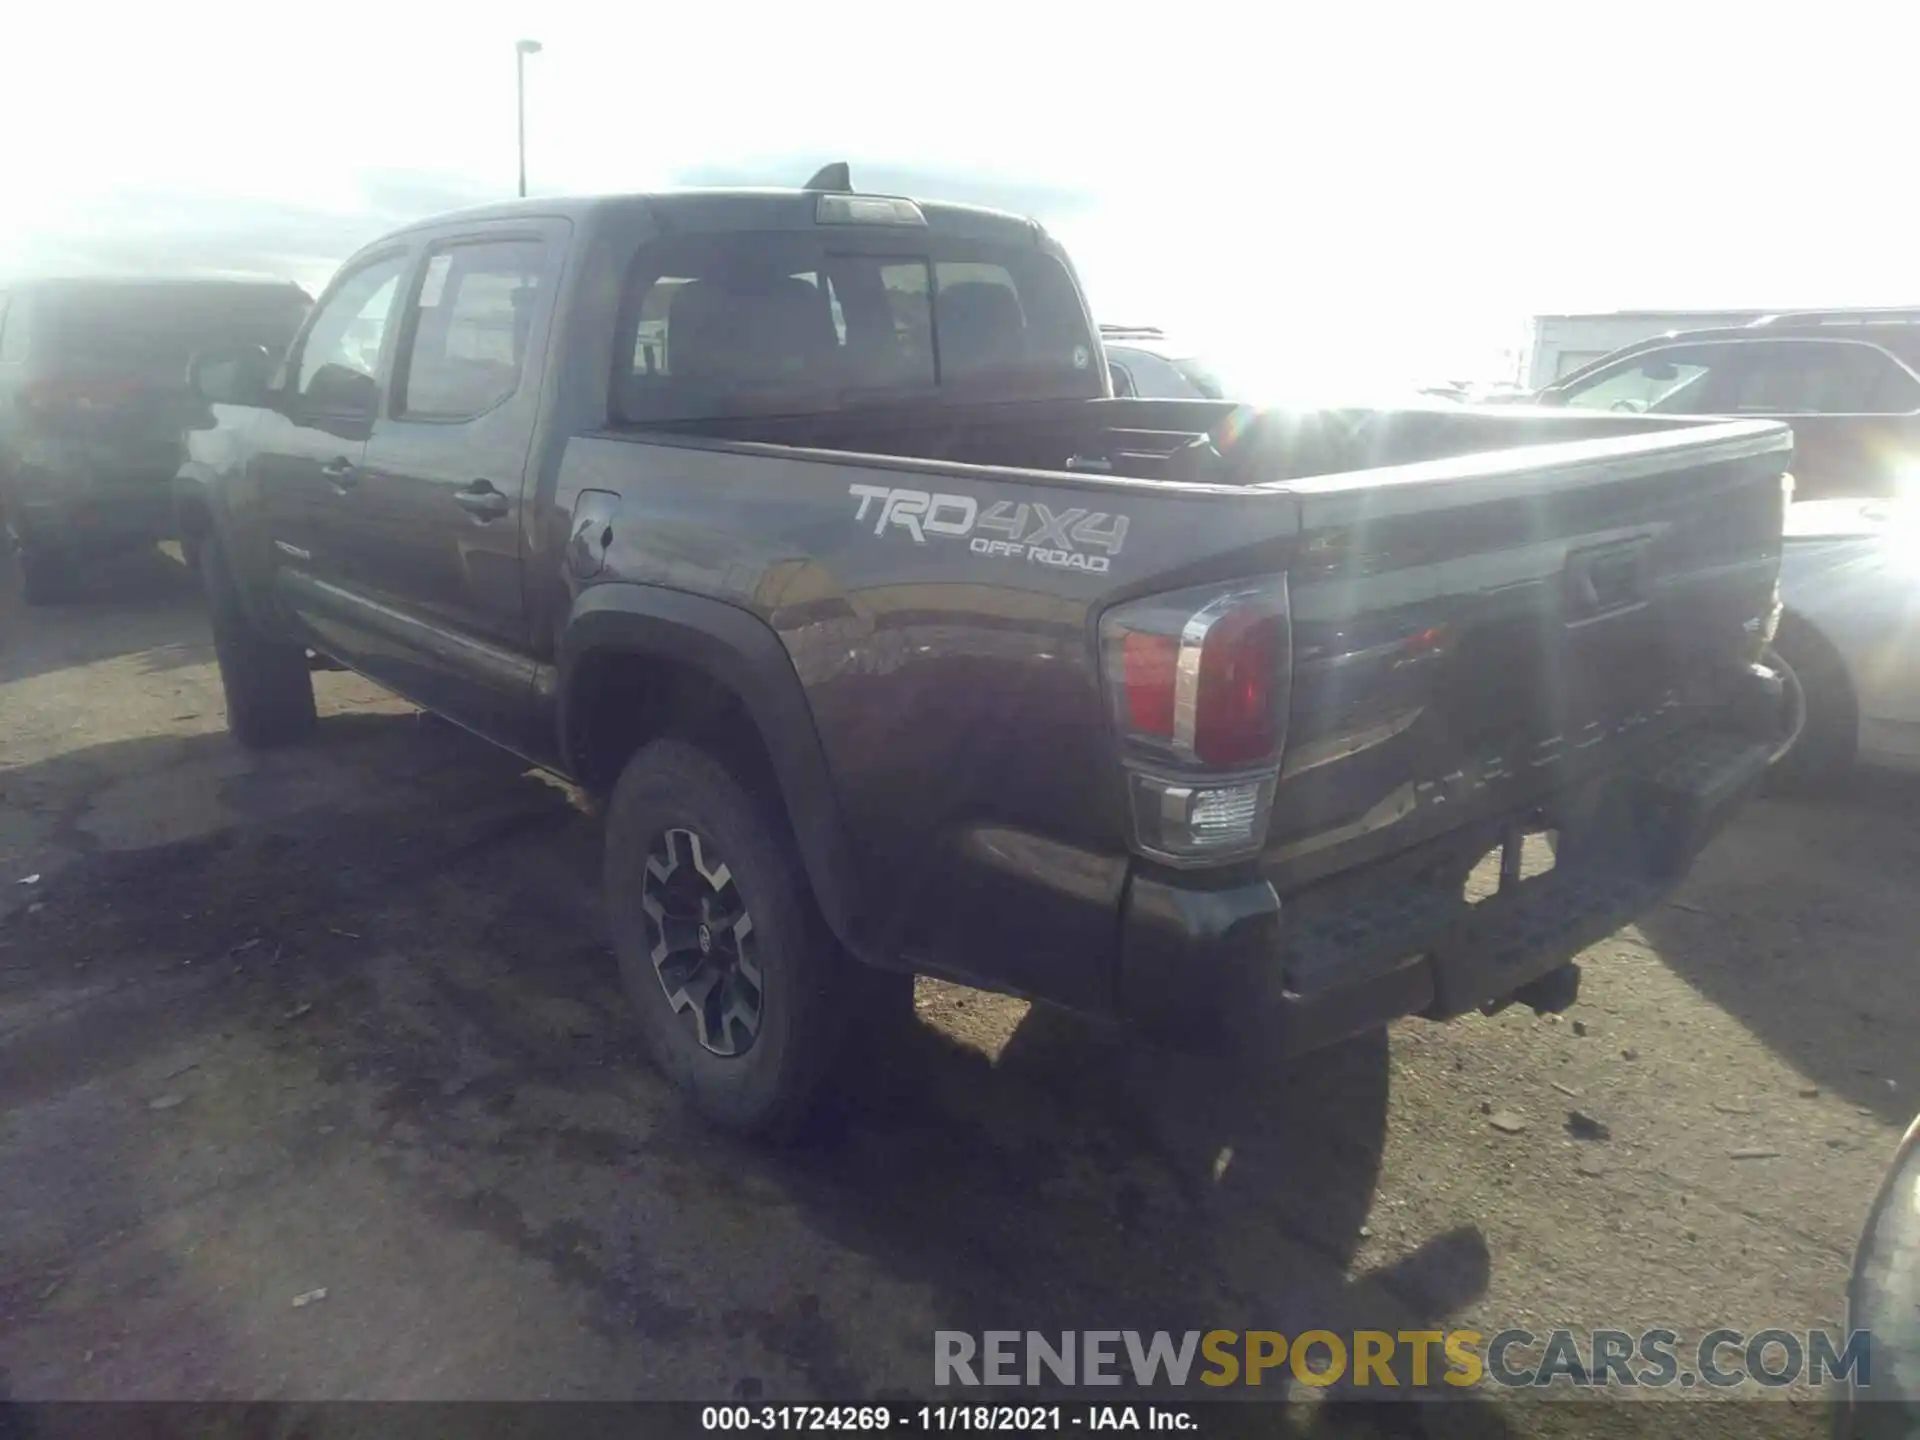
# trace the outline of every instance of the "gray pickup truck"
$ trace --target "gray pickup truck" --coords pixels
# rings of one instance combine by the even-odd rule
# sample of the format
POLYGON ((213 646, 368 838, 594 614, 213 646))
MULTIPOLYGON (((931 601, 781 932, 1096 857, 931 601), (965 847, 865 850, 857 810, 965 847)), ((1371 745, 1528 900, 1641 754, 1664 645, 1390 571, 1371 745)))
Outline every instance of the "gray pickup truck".
POLYGON ((780 1132, 803 1116, 852 1020, 910 1000, 912 974, 933 974, 1119 1019, 1188 1046, 1308 1049, 1396 1019, 1573 1000, 1577 951, 1648 906, 1754 787, 1776 737, 1779 682, 1757 661, 1773 625, 1790 434, 1782 424, 1467 409, 1296 412, 1112 397, 1095 327, 1065 254, 1025 218, 817 187, 518 202, 420 223, 347 262, 282 360, 230 349, 196 364, 210 415, 176 481, 179 523, 203 573, 233 734, 249 746, 296 740, 316 723, 310 668, 342 664, 606 798, 605 892, 613 941, 652 1054, 710 1118, 741 1131, 780 1132), (1521 855, 1538 834, 1554 842, 1543 874, 1521 855))

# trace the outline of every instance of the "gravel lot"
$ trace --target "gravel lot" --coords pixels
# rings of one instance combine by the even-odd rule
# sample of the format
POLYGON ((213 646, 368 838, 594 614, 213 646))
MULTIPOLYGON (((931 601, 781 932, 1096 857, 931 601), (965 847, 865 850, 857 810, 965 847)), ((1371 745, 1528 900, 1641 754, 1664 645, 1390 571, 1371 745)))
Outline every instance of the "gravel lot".
MULTIPOLYGON (((228 742, 206 631, 184 572, 158 556, 115 575, 94 601, 42 612, 0 607, 0 1378, 14 1397, 834 1398, 927 1392, 935 1328, 1676 1328, 1838 1324, 1852 1240, 1890 1145, 1920 1103, 1920 990, 1909 979, 1920 925, 1920 787, 1879 780, 1816 804, 1760 803, 1669 905, 1589 953, 1582 1001, 1562 1018, 1512 1012, 1442 1028, 1415 1022, 1281 1074, 1245 1075, 1123 1044, 1099 1026, 923 981, 915 1030, 849 1071, 837 1109, 807 1146, 777 1154, 714 1137, 641 1061, 598 924, 596 823, 568 790, 347 675, 320 675, 321 736, 298 751, 251 758, 228 742), (1574 1138, 1569 1109, 1602 1121, 1608 1139, 1574 1138)), ((1569 1406, 1520 1411, 1431 1406, 1410 1433, 1561 1433, 1569 1406)), ((1807 1395, 1725 1417, 1725 1434, 1816 1433, 1819 1407, 1807 1395)), ((1686 1430, 1724 1427, 1694 1406, 1686 1430)))

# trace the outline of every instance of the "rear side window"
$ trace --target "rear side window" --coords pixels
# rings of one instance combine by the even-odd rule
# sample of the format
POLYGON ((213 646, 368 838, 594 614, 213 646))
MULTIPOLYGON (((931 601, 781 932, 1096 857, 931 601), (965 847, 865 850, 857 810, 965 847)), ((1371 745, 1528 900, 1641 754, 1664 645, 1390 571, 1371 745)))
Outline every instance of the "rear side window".
POLYGON ((941 396, 1002 400, 1082 397, 1101 393, 1100 373, 1072 277, 1054 257, 1025 247, 966 244, 919 235, 878 242, 914 254, 855 248, 850 238, 805 232, 749 232, 662 242, 638 256, 624 298, 613 402, 616 419, 653 423, 754 414, 807 413, 871 399, 941 396))
POLYGON ((529 335, 542 280, 543 248, 537 240, 509 240, 455 245, 432 255, 427 262, 410 322, 411 341, 395 411, 406 418, 468 419, 488 411, 516 392, 524 367, 529 335))
POLYGON ((1889 356, 1875 347, 1851 341, 1769 341, 1746 347, 1746 362, 1729 408, 1734 413, 1781 414, 1846 414, 1903 413, 1920 408, 1920 384, 1889 356))

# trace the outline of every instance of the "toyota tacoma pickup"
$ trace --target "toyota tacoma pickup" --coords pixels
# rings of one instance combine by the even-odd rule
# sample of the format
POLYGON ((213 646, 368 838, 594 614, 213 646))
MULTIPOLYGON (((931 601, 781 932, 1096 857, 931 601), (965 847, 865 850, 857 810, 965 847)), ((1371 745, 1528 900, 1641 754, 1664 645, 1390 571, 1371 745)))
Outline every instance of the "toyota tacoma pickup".
POLYGON ((1561 1009, 1574 998, 1574 954, 1648 906, 1755 787, 1777 738, 1780 683, 1759 661, 1773 626, 1790 434, 1781 423, 1479 409, 1256 411, 1225 402, 1117 399, 1068 257, 1034 222, 980 209, 856 193, 831 168, 806 188, 515 202, 412 225, 347 262, 285 353, 210 351, 194 367, 209 408, 175 484, 179 523, 203 575, 232 734, 249 747, 296 740, 316 724, 311 669, 344 665, 604 798, 606 903, 613 946, 653 1057, 708 1117, 737 1131, 779 1133, 802 1118, 852 1020, 910 1000, 913 974, 931 974, 1121 1020, 1186 1046, 1305 1050, 1415 1014, 1445 1019, 1514 1002, 1561 1009))

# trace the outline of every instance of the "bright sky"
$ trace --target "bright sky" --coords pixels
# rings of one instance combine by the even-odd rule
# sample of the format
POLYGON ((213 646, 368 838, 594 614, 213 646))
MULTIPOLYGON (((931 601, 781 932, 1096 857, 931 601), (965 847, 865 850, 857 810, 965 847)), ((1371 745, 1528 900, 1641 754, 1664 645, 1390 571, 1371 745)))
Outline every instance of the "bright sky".
POLYGON ((268 271, 317 285, 348 251, 400 221, 513 191, 515 38, 545 44, 527 63, 530 186, 537 195, 721 181, 797 184, 826 159, 851 159, 856 183, 1034 212, 1071 247, 1100 319, 1167 325, 1228 373, 1267 384, 1358 385, 1495 374, 1534 312, 1618 308, 1920 303, 1913 85, 1920 7, 1897 0, 1772 7, 1693 0, 1595 5, 1396 4, 1104 6, 1020 3, 608 4, 332 0, 312 8, 182 2, 141 12, 23 0, 7 18, 0 274, 106 268, 268 271))

